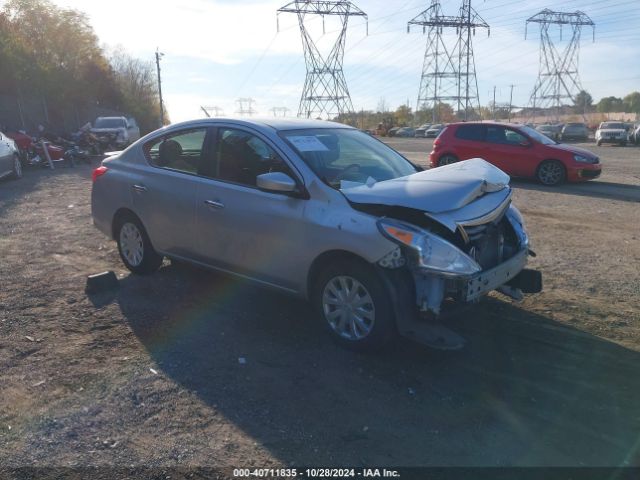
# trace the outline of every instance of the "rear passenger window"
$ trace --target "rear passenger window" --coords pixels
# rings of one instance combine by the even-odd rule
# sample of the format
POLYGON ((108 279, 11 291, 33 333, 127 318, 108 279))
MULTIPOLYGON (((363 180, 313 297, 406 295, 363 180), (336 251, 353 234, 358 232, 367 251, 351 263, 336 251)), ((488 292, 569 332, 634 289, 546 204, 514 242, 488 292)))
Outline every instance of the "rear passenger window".
POLYGON ((480 141, 484 140, 484 125, 468 124, 470 125, 461 125, 456 129, 455 137, 460 139, 474 141, 480 141))
POLYGON ((144 148, 148 159, 154 166, 197 175, 203 151, 207 128, 201 128, 178 132, 152 141, 146 144, 144 148))

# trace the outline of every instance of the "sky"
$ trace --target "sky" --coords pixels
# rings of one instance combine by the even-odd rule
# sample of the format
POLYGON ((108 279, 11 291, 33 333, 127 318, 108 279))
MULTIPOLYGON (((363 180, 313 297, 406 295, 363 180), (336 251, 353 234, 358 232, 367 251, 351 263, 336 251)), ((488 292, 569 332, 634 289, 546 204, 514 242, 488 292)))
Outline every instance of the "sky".
MULTIPOLYGON (((287 108, 289 116, 296 116, 305 78, 305 65, 297 15, 276 13, 277 9, 287 4, 288 0, 108 0, 53 0, 60 6, 76 8, 87 14, 102 44, 109 48, 121 47, 139 58, 153 60, 157 48, 164 54, 161 63, 164 101, 173 122, 203 117, 201 106, 217 106, 229 117, 238 111, 237 98, 254 98, 253 108, 261 115, 272 115, 271 108, 287 108)), ((525 39, 525 20, 545 8, 566 12, 583 11, 596 23, 594 43, 590 27, 583 29, 580 56, 580 76, 583 86, 597 101, 604 96, 623 96, 633 91, 640 91, 640 4, 635 0, 526 0, 475 0, 471 5, 490 26, 490 35, 478 29, 473 39, 480 103, 486 106, 492 99, 495 86, 497 103, 508 102, 512 84, 514 106, 527 106, 538 74, 540 41, 538 25, 530 25, 525 39)), ((368 33, 363 17, 351 17, 348 28, 343 69, 355 110, 375 110, 382 99, 391 110, 407 102, 415 109, 427 37, 417 27, 407 34, 407 22, 429 7, 429 0, 354 0, 355 4, 368 15, 368 33)), ((336 18, 326 18, 324 35, 321 18, 309 20, 309 31, 322 52, 327 52, 337 34, 336 18)), ((441 0, 444 15, 457 15, 462 0, 441 0)), ((569 37, 565 26, 561 46, 566 45, 569 37)), ((560 29, 552 31, 554 40, 560 42, 560 29)))

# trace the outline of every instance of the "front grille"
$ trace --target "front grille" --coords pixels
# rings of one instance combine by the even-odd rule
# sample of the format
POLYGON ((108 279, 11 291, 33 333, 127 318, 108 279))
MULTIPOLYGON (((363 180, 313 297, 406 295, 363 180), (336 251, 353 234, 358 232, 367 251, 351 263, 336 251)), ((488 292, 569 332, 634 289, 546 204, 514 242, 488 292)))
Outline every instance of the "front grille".
POLYGON ((581 176, 585 178, 596 178, 600 176, 602 171, 598 170, 582 170, 581 172, 581 176))
POLYGON ((466 233, 470 243, 476 242, 478 240, 485 234, 488 228, 489 224, 485 224, 483 225, 463 227, 466 233))

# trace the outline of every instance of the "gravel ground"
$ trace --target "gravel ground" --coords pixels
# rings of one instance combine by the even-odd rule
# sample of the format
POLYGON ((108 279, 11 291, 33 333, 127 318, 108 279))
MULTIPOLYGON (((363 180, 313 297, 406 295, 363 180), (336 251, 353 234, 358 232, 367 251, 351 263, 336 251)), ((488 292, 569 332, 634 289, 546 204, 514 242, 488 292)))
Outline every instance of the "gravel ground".
MULTIPOLYGON (((529 182, 515 181, 515 202, 525 215, 537 256, 531 263, 544 274, 545 291, 518 304, 496 295, 465 315, 451 320, 452 328, 469 340, 462 352, 437 352, 403 340, 391 351, 375 355, 354 354, 337 347, 324 334, 305 303, 208 272, 169 262, 153 277, 132 277, 121 264, 114 244, 92 227, 90 213, 91 168, 27 171, 22 181, 2 181, 0 190, 0 467, 24 466, 217 467, 225 478, 233 467, 376 465, 415 466, 605 466, 640 465, 640 374, 640 228, 640 148, 599 147, 605 174, 597 181, 551 189, 529 182), (120 289, 110 294, 87 296, 84 292, 86 275, 112 269, 120 276, 120 289)), ((425 139, 390 139, 389 143, 416 161, 424 161, 432 143, 425 139)))

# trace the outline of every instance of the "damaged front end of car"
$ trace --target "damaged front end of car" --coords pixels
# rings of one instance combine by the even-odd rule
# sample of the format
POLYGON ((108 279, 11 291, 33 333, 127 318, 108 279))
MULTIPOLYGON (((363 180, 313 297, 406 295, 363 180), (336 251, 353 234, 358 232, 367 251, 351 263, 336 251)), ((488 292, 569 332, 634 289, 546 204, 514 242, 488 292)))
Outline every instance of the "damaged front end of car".
POLYGON ((460 348, 462 340, 443 326, 436 323, 442 316, 444 304, 456 307, 472 304, 491 291, 496 290, 516 300, 521 300, 524 294, 541 292, 542 280, 540 272, 525 269, 529 255, 533 255, 521 213, 511 203, 512 192, 508 185, 509 176, 480 160, 471 160, 454 167, 448 168, 449 172, 424 172, 415 179, 409 179, 401 190, 413 192, 412 200, 397 199, 394 205, 389 199, 382 203, 357 206, 379 216, 378 227, 383 236, 397 244, 397 248, 381 259, 377 265, 388 271, 408 271, 415 304, 412 308, 416 315, 406 312, 398 316, 398 327, 401 334, 441 348, 460 348), (440 196, 431 196, 431 201, 439 201, 439 205, 420 203, 417 198, 429 199, 429 181, 441 182, 444 173, 452 193, 448 203, 445 188, 440 196), (449 210, 446 203, 455 207, 449 210), (424 189, 424 196, 418 193, 424 189))

